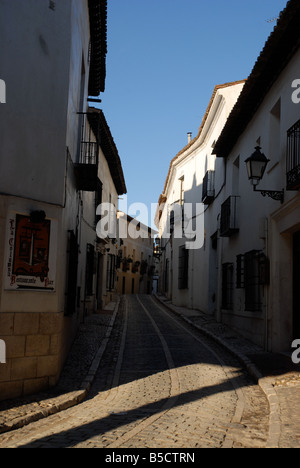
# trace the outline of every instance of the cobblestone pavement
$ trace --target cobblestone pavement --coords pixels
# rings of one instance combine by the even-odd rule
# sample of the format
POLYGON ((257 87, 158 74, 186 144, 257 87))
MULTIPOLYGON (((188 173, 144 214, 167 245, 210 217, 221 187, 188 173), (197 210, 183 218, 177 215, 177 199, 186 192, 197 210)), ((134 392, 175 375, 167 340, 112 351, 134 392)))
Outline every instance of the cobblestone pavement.
POLYGON ((88 399, 77 406, 17 430, 0 435, 0 447, 58 448, 62 447, 87 448, 101 447, 112 448, 183 448, 218 447, 265 447, 268 435, 269 421, 269 406, 265 396, 259 387, 255 385, 236 359, 213 341, 168 312, 148 296, 130 297, 122 299, 112 336, 98 371, 88 399))
POLYGON ((276 448, 300 448, 300 364, 292 364, 291 353, 279 354, 265 352, 258 346, 247 340, 230 328, 217 322, 214 318, 198 311, 172 305, 163 295, 156 298, 166 307, 178 316, 207 334, 228 349, 242 361, 267 395, 271 411, 269 422, 269 435, 267 447, 276 448))

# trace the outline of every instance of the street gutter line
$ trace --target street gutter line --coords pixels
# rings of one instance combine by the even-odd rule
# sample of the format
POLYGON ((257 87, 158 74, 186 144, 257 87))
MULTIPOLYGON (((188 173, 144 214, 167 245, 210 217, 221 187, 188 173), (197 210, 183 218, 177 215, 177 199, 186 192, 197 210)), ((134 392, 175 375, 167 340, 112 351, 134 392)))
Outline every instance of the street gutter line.
MULTIPOLYGON (((228 370, 228 367, 216 352, 208 345, 187 328, 184 326, 177 320, 169 314, 169 310, 170 309, 166 310, 160 305, 151 297, 151 299, 157 308, 158 308, 179 326, 183 329, 191 336, 209 351, 220 363, 226 376, 230 380, 233 387, 237 395, 237 402, 234 416, 231 423, 240 424, 241 422, 245 407, 245 398, 244 393, 241 388, 241 386, 237 385, 235 381, 236 376, 234 371, 228 370)), ((225 438, 223 448, 233 448, 234 440, 230 436, 230 432, 225 438)), ((191 321, 186 321, 189 323, 191 321)))
POLYGON ((131 439, 151 425, 159 419, 171 409, 176 403, 180 395, 180 385, 178 373, 173 360, 168 346, 161 332, 156 323, 149 312, 140 300, 137 295, 136 298, 150 320, 161 342, 166 358, 169 368, 170 377, 171 381, 171 386, 170 397, 166 403, 165 403, 160 412, 155 415, 151 416, 143 421, 137 426, 115 442, 108 446, 107 448, 119 448, 131 439))

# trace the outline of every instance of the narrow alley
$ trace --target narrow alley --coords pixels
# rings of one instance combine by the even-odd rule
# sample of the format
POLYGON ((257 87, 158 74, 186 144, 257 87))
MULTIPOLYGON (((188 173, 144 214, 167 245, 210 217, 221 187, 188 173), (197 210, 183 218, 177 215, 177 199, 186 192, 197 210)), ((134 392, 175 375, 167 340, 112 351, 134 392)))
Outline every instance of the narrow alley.
POLYGON ((138 448, 264 447, 268 436, 269 408, 266 398, 261 390, 240 366, 237 360, 212 341, 170 313, 151 296, 123 296, 119 311, 108 347, 98 370, 94 384, 87 400, 79 405, 20 429, 0 436, 0 447, 61 448, 138 448))

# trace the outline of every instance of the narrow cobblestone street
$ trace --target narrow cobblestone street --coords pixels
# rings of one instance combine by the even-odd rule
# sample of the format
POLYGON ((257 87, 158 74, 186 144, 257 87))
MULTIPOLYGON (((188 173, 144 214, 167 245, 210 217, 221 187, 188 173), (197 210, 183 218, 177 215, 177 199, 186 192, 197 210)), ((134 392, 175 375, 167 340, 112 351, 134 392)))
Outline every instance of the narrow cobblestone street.
POLYGON ((170 314, 151 297, 143 296, 139 297, 133 296, 122 300, 112 337, 99 369, 88 400, 77 406, 15 431, 0 435, 0 447, 58 448, 63 447, 90 448, 98 447, 115 448, 170 448, 231 447, 264 447, 268 434, 268 402, 259 387, 254 385, 235 359, 221 348, 170 314))

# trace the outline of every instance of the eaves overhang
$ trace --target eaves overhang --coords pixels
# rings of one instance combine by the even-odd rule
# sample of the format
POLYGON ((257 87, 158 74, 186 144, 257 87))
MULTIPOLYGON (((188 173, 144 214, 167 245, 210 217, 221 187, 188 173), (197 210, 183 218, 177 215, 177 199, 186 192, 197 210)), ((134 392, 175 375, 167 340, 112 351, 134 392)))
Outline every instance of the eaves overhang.
POLYGON ((107 42, 107 0, 88 0, 90 24, 90 35, 91 39, 90 46, 90 65, 89 86, 88 91, 90 96, 99 96, 99 94, 105 90, 106 70, 107 42))
POLYGON ((214 148, 214 153, 218 157, 227 158, 239 138, 245 130, 259 108, 267 94, 289 62, 300 47, 300 4, 299 0, 290 0, 281 14, 276 27, 270 36, 256 63, 232 111, 214 148))

